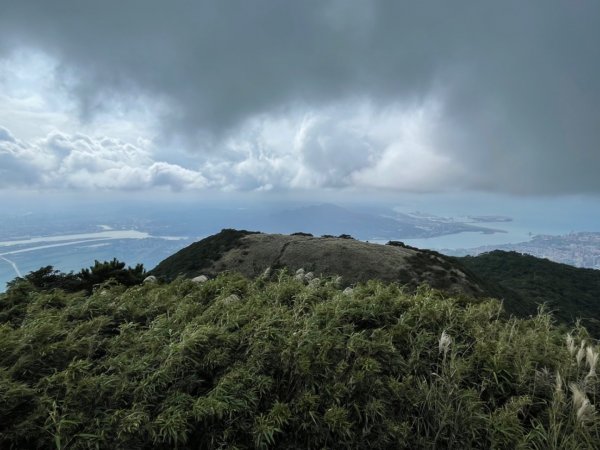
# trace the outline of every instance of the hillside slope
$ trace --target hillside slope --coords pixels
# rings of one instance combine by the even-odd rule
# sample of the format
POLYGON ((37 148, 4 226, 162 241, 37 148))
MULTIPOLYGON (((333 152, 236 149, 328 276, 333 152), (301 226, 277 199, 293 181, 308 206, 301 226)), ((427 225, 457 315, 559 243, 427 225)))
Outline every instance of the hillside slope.
POLYGON ((378 245, 341 237, 315 237, 300 233, 293 235, 270 234, 233 230, 225 230, 189 246, 166 259, 149 273, 171 281, 178 276, 194 277, 201 274, 213 276, 226 271, 237 272, 251 278, 261 274, 268 268, 275 269, 285 268, 292 273, 300 269, 313 272, 316 277, 340 275, 344 286, 375 279, 387 282, 397 282, 414 288, 422 283, 452 293, 479 297, 486 294, 476 278, 469 275, 456 261, 434 252, 421 250, 398 243, 394 245, 378 245))
POLYGON ((389 282, 397 282, 411 289, 423 284, 454 294, 462 294, 478 298, 487 297, 502 299, 506 312, 522 317, 534 315, 541 304, 546 304, 559 322, 571 325, 579 318, 594 336, 600 337, 600 271, 577 268, 514 252, 496 251, 474 257, 455 258, 397 243, 393 245, 378 245, 341 237, 316 237, 300 233, 293 235, 270 234, 228 229, 188 246, 160 263, 151 273, 170 281, 178 276, 193 277, 202 274, 213 277, 222 272, 237 272, 251 278, 261 274, 269 267, 273 269, 285 268, 292 273, 301 268, 318 276, 341 275, 343 286, 374 279, 389 282))
POLYGON ((524 254, 499 250, 475 256, 455 258, 477 276, 499 286, 498 294, 514 304, 526 300, 538 304, 545 303, 559 321, 572 324, 578 317, 593 335, 600 337, 600 270, 579 268, 524 254))

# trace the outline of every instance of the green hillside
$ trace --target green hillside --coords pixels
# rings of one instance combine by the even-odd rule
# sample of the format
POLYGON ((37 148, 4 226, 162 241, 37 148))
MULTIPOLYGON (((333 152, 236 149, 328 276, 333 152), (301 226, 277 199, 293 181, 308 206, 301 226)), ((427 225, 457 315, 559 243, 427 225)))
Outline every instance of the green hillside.
POLYGON ((513 305, 535 303, 540 304, 545 303, 558 321, 573 325, 578 318, 595 337, 600 337, 600 270, 578 268, 515 252, 494 251, 474 257, 455 258, 480 278, 499 286, 500 290, 496 289, 495 296, 506 299, 508 311, 513 305))
POLYGON ((204 269, 208 269, 212 263, 220 258, 222 254, 234 248, 240 246, 240 239, 248 235, 257 233, 244 230, 225 229, 220 232, 192 244, 174 254, 162 261, 153 269, 151 273, 156 276, 169 280, 174 279, 179 276, 194 276, 204 269))
POLYGON ((600 442, 600 419, 593 411, 600 395, 600 386, 594 373, 599 351, 583 328, 574 328, 569 336, 553 326, 551 317, 545 314, 526 319, 504 318, 499 302, 459 299, 422 287, 412 294, 395 284, 370 281, 344 293, 332 278, 307 284, 281 271, 269 279, 250 280, 236 274, 224 274, 203 284, 180 278, 168 284, 148 283, 130 288, 112 282, 96 287, 91 294, 40 289, 27 280, 16 280, 0 299, 0 449, 59 449, 116 448, 141 449, 286 448, 460 449, 483 448, 592 449, 600 442))

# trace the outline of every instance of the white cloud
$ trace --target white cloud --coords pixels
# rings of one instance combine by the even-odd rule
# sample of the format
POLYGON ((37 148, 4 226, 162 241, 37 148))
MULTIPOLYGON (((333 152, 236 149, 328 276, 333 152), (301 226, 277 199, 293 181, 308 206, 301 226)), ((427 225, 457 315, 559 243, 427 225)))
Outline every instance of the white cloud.
POLYGON ((435 191, 444 190, 444 185, 457 187, 460 180, 458 176, 462 170, 460 166, 450 159, 436 152, 422 143, 418 142, 395 142, 385 149, 381 157, 374 166, 363 169, 352 174, 352 182, 359 186, 392 189, 406 191, 435 191))
POLYGON ((340 117, 329 117, 313 117, 302 126, 296 138, 295 146, 306 169, 309 169, 315 182, 323 185, 342 186, 348 184, 353 173, 369 165, 376 154, 374 136, 369 135, 370 131, 362 124, 356 125, 346 122, 340 117))
POLYGON ((392 189, 415 192, 440 190, 463 183, 464 171, 459 163, 444 155, 435 141, 440 132, 439 105, 431 101, 408 108, 395 107, 378 110, 366 101, 351 101, 306 113, 306 107, 276 115, 261 115, 248 120, 223 140, 214 143, 211 151, 190 153, 184 162, 175 163, 168 160, 168 152, 160 151, 151 139, 139 138, 133 143, 110 137, 94 137, 79 133, 51 132, 45 137, 27 142, 16 139, 7 128, 0 128, 0 162, 4 175, 1 187, 27 186, 58 189, 119 190, 170 189, 176 191, 187 190, 218 189, 226 191, 255 191, 357 187, 392 189))
POLYGON ((38 149, 27 146, 15 138, 10 131, 0 126, 0 187, 21 187, 38 184, 42 181, 43 174, 49 170, 52 170, 56 163, 54 155, 43 149, 38 149))
POLYGON ((0 161, 1 187, 30 187, 64 189, 88 189, 135 190, 157 188, 168 188, 175 190, 199 189, 207 186, 206 180, 201 173, 172 164, 154 161, 149 150, 142 145, 135 145, 112 138, 94 138, 81 134, 70 135, 54 131, 44 138, 28 143, 15 139, 8 130, 0 127, 0 161))
POLYGON ((468 186, 470 179, 461 161, 445 152, 439 137, 446 134, 445 125, 441 118, 441 107, 438 102, 430 101, 412 109, 384 115, 379 118, 378 130, 375 134, 382 150, 371 160, 371 164, 363 166, 351 174, 352 183, 358 186, 391 189, 405 191, 440 191, 447 190, 449 186, 456 188, 468 186))
POLYGON ((399 107, 376 110, 368 102, 352 101, 307 114, 297 112, 275 117, 263 116, 249 121, 236 132, 236 137, 225 142, 222 154, 212 154, 202 166, 214 184, 229 189, 255 190, 366 187, 393 189, 416 192, 446 189, 449 184, 456 186, 463 183, 465 172, 459 161, 453 160, 443 154, 436 138, 441 128, 439 104, 431 101, 405 109, 399 107))
POLYGON ((205 177, 198 172, 184 168, 180 166, 163 162, 155 162, 150 166, 148 170, 150 177, 149 184, 153 186, 166 186, 175 190, 196 189, 201 189, 208 186, 205 177))

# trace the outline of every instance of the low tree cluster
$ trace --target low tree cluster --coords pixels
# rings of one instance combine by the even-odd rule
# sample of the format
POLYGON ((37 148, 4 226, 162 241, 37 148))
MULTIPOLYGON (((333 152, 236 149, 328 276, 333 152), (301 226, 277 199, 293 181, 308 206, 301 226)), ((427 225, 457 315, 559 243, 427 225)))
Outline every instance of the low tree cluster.
POLYGON ((140 283, 144 280, 146 273, 143 264, 138 264, 134 267, 125 267, 126 263, 120 262, 115 258, 111 261, 100 262, 97 259, 92 267, 83 269, 77 273, 70 272, 66 273, 57 270, 52 266, 46 266, 32 272, 21 278, 17 278, 8 283, 8 288, 13 289, 24 282, 28 286, 40 291, 46 291, 58 289, 68 292, 86 291, 87 293, 91 293, 95 287, 102 283, 112 280, 116 283, 126 286, 132 286, 140 283))

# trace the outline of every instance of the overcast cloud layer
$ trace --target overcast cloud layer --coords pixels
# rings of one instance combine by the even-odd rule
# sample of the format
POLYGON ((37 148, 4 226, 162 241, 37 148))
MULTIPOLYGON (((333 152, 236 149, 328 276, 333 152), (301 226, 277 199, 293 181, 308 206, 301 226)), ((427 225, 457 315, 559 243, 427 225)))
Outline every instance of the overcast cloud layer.
POLYGON ((126 142, 101 133, 79 134, 57 130, 36 139, 24 139, 9 128, 0 131, 0 186, 82 187, 110 189, 143 189, 160 185, 178 189, 261 189, 363 186, 415 191, 470 189, 520 193, 600 193, 600 3, 596 1, 495 2, 471 1, 315 1, 285 2, 277 0, 203 2, 144 0, 83 2, 78 0, 0 0, 0 58, 10 60, 18 49, 38 52, 56 63, 56 86, 77 102, 79 118, 88 123, 117 111, 150 108, 157 124, 149 136, 146 131, 126 142))

